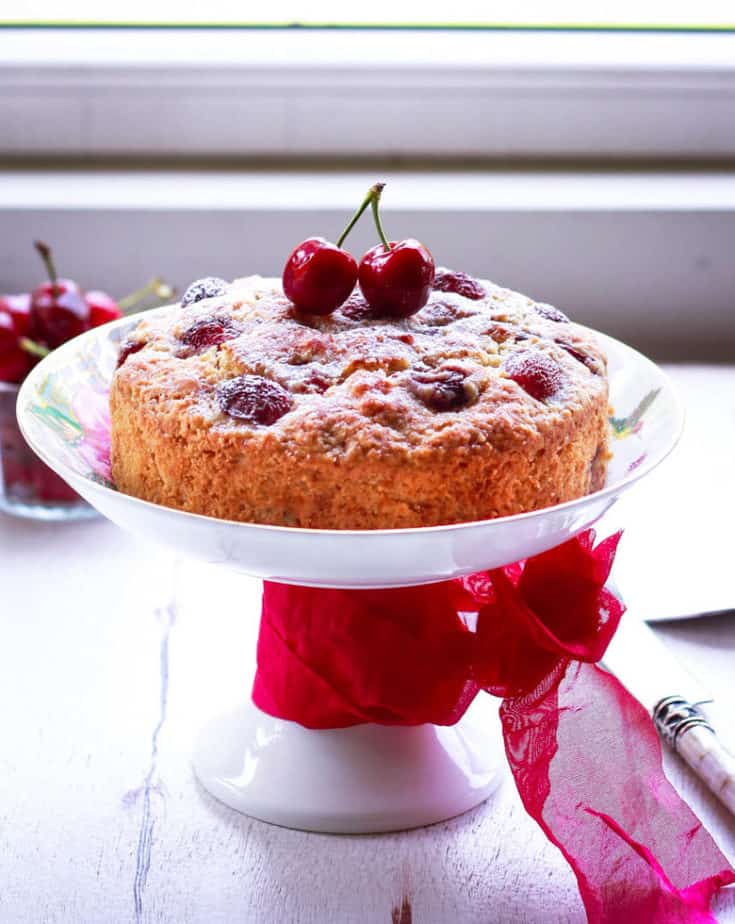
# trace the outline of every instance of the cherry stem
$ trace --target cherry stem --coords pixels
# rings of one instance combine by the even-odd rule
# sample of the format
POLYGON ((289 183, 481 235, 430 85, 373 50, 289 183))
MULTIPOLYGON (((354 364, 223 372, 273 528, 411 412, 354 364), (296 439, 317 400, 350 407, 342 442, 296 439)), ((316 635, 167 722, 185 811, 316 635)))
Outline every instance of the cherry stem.
POLYGON ((383 229, 380 217, 379 210, 380 192, 382 192, 382 183, 381 188, 375 196, 373 196, 371 204, 374 221, 377 229, 378 235, 384 247, 386 252, 390 251, 391 247, 383 229))
POLYGON ((120 299, 118 302, 120 309, 125 313, 138 306, 150 295, 155 295, 159 302, 163 302, 171 300, 175 294, 175 289, 158 277, 155 277, 141 288, 120 299))
POLYGON ((45 357, 50 353, 50 349, 37 342, 26 337, 19 337, 18 342, 21 349, 33 356, 41 358, 45 357))
POLYGON ((49 245, 41 241, 35 240, 34 245, 42 260, 49 276, 49 279, 52 285, 53 293, 57 298, 60 294, 60 288, 58 284, 58 276, 53 259, 52 251, 49 245))
POLYGON ((336 245, 339 249, 348 235, 368 206, 372 204, 374 214, 383 189, 386 183, 375 183, 369 190, 365 198, 350 220, 346 227, 338 239, 336 245))

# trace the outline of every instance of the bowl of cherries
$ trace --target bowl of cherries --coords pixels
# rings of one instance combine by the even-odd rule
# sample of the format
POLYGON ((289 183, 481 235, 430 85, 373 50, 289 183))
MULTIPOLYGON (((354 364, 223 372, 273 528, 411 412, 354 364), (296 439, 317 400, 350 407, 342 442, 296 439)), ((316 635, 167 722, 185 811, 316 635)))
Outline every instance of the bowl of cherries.
POLYGON ((24 517, 47 520, 67 520, 97 516, 96 511, 35 455, 26 443, 17 425, 16 404, 20 384, 40 359, 65 342, 90 329, 117 319, 153 293, 161 302, 173 294, 170 288, 157 279, 141 290, 119 301, 99 290, 83 290, 75 281, 57 276, 51 249, 39 240, 34 244, 45 265, 48 278, 29 293, 0 296, 0 511, 24 517))

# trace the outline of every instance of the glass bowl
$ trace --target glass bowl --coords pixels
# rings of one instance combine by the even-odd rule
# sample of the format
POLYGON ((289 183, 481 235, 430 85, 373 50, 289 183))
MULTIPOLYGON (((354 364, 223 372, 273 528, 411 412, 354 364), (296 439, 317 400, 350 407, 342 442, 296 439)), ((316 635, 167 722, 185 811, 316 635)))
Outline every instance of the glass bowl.
POLYGON ((0 511, 21 517, 52 521, 81 519, 96 516, 96 511, 73 489, 35 454, 27 444, 18 426, 16 414, 17 398, 20 386, 0 381, 0 511))

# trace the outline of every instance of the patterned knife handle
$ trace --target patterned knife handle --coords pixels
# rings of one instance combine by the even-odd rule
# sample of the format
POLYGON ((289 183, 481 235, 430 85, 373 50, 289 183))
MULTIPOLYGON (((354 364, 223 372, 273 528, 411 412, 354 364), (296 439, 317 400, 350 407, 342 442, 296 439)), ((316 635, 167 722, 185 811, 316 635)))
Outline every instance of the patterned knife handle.
POLYGON ((668 696, 657 703, 653 710, 653 721, 662 739, 672 747, 696 774, 733 814, 735 814, 735 758, 720 742, 712 726, 697 704, 692 704, 680 696, 668 696))

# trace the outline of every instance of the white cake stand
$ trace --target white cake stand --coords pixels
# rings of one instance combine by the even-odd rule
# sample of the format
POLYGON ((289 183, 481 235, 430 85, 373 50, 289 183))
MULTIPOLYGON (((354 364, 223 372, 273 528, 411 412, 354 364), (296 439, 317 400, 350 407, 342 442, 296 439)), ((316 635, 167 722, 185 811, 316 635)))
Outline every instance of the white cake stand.
MULTIPOLYGON (((196 558, 269 580, 302 585, 349 588, 392 587, 434 582, 509 563, 554 547, 597 521, 629 486, 656 466, 673 448, 681 431, 683 414, 668 379, 657 366, 629 347, 601 335, 609 359, 612 406, 613 456, 605 489, 579 500, 519 516, 444 527, 375 531, 306 530, 223 521, 162 507, 117 492, 104 475, 106 392, 113 372, 119 341, 138 320, 133 316, 87 333, 54 351, 33 370, 19 391, 18 418, 25 437, 37 454, 95 508, 122 528, 196 558)), ((314 731, 264 714, 249 701, 210 721, 197 737, 193 766, 202 785, 226 805, 264 821, 305 830, 352 833, 398 830, 440 821, 465 811, 483 801, 498 784, 504 761, 494 706, 483 693, 456 726, 390 727, 366 724, 352 728, 314 731)))

